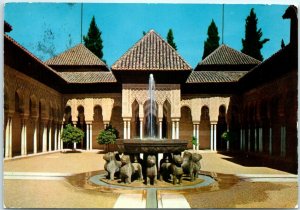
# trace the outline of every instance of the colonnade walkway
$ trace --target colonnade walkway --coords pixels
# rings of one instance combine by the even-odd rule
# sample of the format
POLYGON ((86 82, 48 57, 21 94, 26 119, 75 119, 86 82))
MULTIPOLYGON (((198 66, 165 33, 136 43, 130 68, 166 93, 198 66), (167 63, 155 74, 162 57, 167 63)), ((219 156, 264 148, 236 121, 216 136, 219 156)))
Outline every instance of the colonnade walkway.
MULTIPOLYGON (((103 170, 104 164, 103 155, 97 150, 92 151, 80 151, 76 153, 66 152, 56 152, 42 155, 6 160, 3 163, 3 167, 4 191, 3 200, 5 207, 13 208, 95 208, 134 207, 146 208, 146 202, 143 190, 134 190, 123 192, 119 190, 108 190, 105 193, 95 189, 87 184, 86 180, 71 180, 67 178, 77 174, 88 173, 95 173, 95 171, 103 170), (131 200, 137 204, 128 206, 128 201, 131 200), (72 182, 80 183, 80 187, 76 187, 72 182)), ((202 171, 208 171, 217 174, 232 174, 239 177, 240 181, 229 186, 212 191, 199 190, 192 190, 184 192, 159 191, 157 199, 158 208, 174 208, 178 207, 191 208, 269 208, 273 207, 280 208, 294 208, 298 202, 298 190, 297 175, 273 169, 267 167, 245 166, 239 164, 231 161, 231 157, 213 152, 199 151, 203 157, 201 161, 202 171)))

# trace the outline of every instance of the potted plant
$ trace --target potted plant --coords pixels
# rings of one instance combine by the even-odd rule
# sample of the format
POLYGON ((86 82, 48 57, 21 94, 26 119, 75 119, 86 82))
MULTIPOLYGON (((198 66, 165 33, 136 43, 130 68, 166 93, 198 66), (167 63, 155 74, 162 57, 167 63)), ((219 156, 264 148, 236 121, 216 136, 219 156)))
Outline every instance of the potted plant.
POLYGON ((65 128, 64 128, 62 133, 61 136, 62 141, 67 143, 67 145, 73 143, 73 151, 76 151, 75 143, 80 143, 84 137, 84 132, 80 129, 76 127, 74 127, 70 124, 67 124, 65 128))
POLYGON ((193 150, 195 150, 195 147, 196 149, 198 144, 197 143, 197 138, 194 136, 193 135, 192 140, 193 150))
POLYGON ((118 137, 118 132, 114 127, 113 129, 112 125, 108 125, 104 130, 100 131, 100 132, 97 138, 97 143, 104 145, 106 145, 106 151, 109 152, 109 145, 111 144, 115 144, 115 142, 118 137))

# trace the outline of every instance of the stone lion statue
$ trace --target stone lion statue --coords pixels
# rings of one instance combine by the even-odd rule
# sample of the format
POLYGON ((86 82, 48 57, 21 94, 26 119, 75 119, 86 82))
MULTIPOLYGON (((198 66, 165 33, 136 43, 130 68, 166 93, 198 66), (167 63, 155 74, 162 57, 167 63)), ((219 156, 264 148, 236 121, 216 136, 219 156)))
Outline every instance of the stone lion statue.
POLYGON ((108 173, 107 179, 114 180, 115 174, 115 173, 119 172, 119 170, 121 166, 121 162, 116 160, 116 154, 112 152, 107 152, 109 153, 104 154, 103 158, 106 162, 104 166, 104 168, 108 173))
POLYGON ((137 178, 137 179, 141 181, 142 179, 143 181, 142 166, 138 161, 138 160, 137 156, 134 156, 133 158, 133 162, 132 164, 134 168, 134 174, 137 178))
POLYGON ((162 180, 168 181, 170 178, 171 171, 171 167, 172 163, 169 160, 169 156, 165 156, 164 161, 162 161, 160 168, 160 181, 164 181, 162 180))
POLYGON ((190 176, 191 181, 194 181, 197 176, 199 172, 201 167, 200 162, 200 161, 202 158, 201 154, 193 153, 186 151, 185 150, 183 157, 183 161, 182 166, 184 174, 186 174, 190 176))
POLYGON ((121 163, 122 165, 120 170, 120 174, 121 182, 123 182, 127 184, 130 184, 131 182, 131 178, 134 172, 134 168, 130 161, 130 159, 129 155, 123 155, 121 158, 121 163))
POLYGON ((177 184, 177 180, 178 180, 178 184, 181 184, 182 180, 183 170, 181 166, 181 165, 183 161, 183 160, 180 154, 175 155, 174 153, 173 158, 173 162, 171 166, 171 168, 172 180, 174 185, 177 184))
POLYGON ((150 184, 150 181, 153 180, 153 184, 156 184, 157 182, 157 173, 156 160, 156 156, 154 155, 148 155, 147 159, 147 163, 146 178, 146 183, 147 185, 150 184))

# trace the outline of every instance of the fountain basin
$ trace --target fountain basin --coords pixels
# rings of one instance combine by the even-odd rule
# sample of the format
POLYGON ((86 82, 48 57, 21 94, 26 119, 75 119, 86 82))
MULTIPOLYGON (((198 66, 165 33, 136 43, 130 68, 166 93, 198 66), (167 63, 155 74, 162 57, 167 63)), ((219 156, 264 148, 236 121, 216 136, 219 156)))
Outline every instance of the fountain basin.
POLYGON ((174 140, 170 139, 166 140, 156 140, 126 139, 118 139, 116 142, 118 152, 123 153, 133 154, 142 153, 154 154, 161 153, 180 153, 187 149, 187 145, 189 143, 185 140, 177 140, 179 139, 174 140))

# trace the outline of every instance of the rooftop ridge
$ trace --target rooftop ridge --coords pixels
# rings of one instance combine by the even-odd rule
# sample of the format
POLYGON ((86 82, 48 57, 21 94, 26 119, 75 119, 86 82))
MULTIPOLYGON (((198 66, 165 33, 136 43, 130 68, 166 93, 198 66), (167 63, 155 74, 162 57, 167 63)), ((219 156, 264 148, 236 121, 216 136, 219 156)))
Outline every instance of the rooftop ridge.
POLYGON ((55 56, 45 61, 46 64, 56 66, 105 66, 108 68, 106 64, 92 52, 85 46, 81 43, 79 43, 55 56))
MULTIPOLYGON (((157 33, 152 29, 147 34, 142 37, 130 48, 111 66, 112 70, 126 70, 124 69, 133 70, 161 70, 159 69, 168 70, 192 70, 192 67, 180 56, 178 52, 157 33), (172 68, 168 62, 169 65, 164 67, 158 66, 153 67, 153 62, 149 62, 145 64, 141 61, 141 63, 138 63, 138 68, 136 63, 127 65, 127 67, 122 66, 123 62, 128 60, 132 62, 140 61, 140 59, 148 56, 153 56, 152 51, 148 53, 144 51, 150 48, 146 45, 150 43, 151 44, 157 44, 157 42, 161 42, 159 46, 155 45, 155 50, 159 50, 163 52, 167 52, 170 54, 161 54, 160 57, 165 56, 169 56, 168 58, 177 62, 177 63, 172 65, 177 66, 172 68), (143 52, 138 48, 142 48, 143 52), (155 43, 151 43, 152 40, 155 43), (180 68, 176 64, 179 64, 180 68), (141 57, 141 52, 143 53, 141 57)), ((151 58, 149 59, 157 59, 157 57, 151 58)))
MULTIPOLYGON (((241 57, 248 59, 247 64, 257 64, 261 63, 262 62, 250 56, 235 49, 230 47, 225 44, 221 44, 220 46, 211 53, 205 58, 196 65, 234 65, 245 64, 247 63, 235 63, 237 64, 229 63, 214 63, 211 61, 213 57, 214 56, 219 53, 220 53, 221 50, 224 49, 228 50, 236 54, 236 55, 243 56, 241 57), (210 63, 211 62, 213 63, 210 63)), ((230 59, 225 59, 228 60, 230 63, 230 59)))

